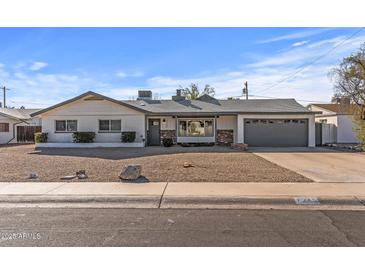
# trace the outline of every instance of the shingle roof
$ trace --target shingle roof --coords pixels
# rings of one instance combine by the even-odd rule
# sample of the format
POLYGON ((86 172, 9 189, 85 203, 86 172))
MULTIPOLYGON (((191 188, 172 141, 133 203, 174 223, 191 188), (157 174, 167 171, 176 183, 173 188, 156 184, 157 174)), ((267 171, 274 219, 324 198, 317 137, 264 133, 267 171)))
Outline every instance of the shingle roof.
POLYGON ((133 109, 149 114, 194 115, 211 114, 227 114, 250 113, 314 113, 292 99, 267 99, 233 100, 219 100, 209 96, 203 96, 196 100, 121 100, 119 101, 94 92, 89 91, 76 97, 47 108, 33 112, 30 116, 35 116, 46 112, 56 108, 75 101, 86 96, 96 96, 116 103, 121 105, 128 106, 133 109))
POLYGON ((31 118, 30 114, 36 112, 40 110, 41 109, 18 109, 4 108, 0 108, 0 114, 4 114, 4 115, 12 118, 25 120, 31 118))
POLYGON ((248 100, 211 100, 207 101, 197 100, 182 100, 178 101, 170 100, 134 100, 122 101, 130 105, 144 110, 148 112, 160 114, 184 114, 189 113, 193 114, 206 113, 218 113, 222 114, 227 113, 291 113, 310 113, 312 112, 300 104, 293 99, 252 99, 248 100))
POLYGON ((316 106, 329 111, 334 112, 337 114, 348 114, 352 112, 356 109, 356 107, 355 105, 347 104, 313 104, 311 105, 316 106))
MULTIPOLYGON (((90 96, 96 97, 99 98, 113 102, 120 105, 127 106, 129 105, 124 102, 125 101, 119 101, 114 99, 100 94, 92 91, 88 91, 80 95, 62 102, 44 109, 41 109, 32 113, 31 116, 32 117, 36 116, 43 113, 50 111, 59 107, 70 103, 78 100, 85 97, 90 96)), ((143 111, 143 110, 139 108, 135 108, 134 106, 130 105, 130 107, 136 110, 143 111)))

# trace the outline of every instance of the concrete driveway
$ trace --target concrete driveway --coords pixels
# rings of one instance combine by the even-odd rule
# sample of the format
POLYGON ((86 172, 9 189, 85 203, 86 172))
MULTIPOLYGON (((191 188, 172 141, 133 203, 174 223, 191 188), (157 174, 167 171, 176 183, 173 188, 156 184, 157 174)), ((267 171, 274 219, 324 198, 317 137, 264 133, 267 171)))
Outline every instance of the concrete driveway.
POLYGON ((365 153, 360 153, 342 152, 320 148, 279 148, 251 148, 251 152, 263 158, 283 167, 287 168, 300 174, 317 182, 365 182, 365 153))

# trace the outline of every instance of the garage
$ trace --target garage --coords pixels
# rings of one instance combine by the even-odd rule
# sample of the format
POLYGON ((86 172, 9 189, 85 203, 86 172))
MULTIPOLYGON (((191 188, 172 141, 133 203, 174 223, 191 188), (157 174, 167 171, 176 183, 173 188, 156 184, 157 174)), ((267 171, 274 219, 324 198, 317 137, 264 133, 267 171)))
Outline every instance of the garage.
POLYGON ((301 147, 308 146, 308 119, 244 119, 244 142, 250 146, 271 147, 301 147))

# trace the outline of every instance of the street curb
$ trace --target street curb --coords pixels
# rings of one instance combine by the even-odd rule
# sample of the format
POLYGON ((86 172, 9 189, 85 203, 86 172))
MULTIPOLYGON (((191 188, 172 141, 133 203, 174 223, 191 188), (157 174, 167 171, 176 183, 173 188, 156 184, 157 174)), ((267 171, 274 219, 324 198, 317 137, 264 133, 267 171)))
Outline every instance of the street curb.
POLYGON ((78 208, 134 208, 191 209, 290 209, 332 209, 365 210, 365 204, 363 200, 353 196, 333 197, 334 196, 322 197, 305 197, 283 196, 239 196, 235 197, 231 196, 174 196, 156 195, 152 196, 132 195, 105 195, 103 196, 87 195, 0 195, 0 207, 51 207, 55 208, 59 207, 78 208), (296 204, 295 198, 314 198, 318 203, 310 204, 296 204))
POLYGON ((160 202, 161 196, 142 196, 138 195, 134 196, 133 195, 121 196, 112 196, 108 195, 104 196, 73 196, 69 195, 65 196, 54 195, 0 195, 0 207, 3 206, 8 207, 12 205, 22 206, 21 205, 33 207, 33 206, 62 207, 66 206, 70 207, 74 206, 79 207, 97 207, 97 205, 101 205, 104 207, 109 207, 140 208, 158 208, 160 202))
POLYGON ((267 197, 259 196, 223 197, 209 196, 203 197, 201 196, 193 197, 171 196, 167 197, 165 196, 162 201, 161 208, 289 208, 311 208, 315 209, 324 208, 334 208, 338 209, 343 208, 350 208, 360 210, 365 210, 365 206, 360 200, 355 197, 317 197, 318 204, 296 204, 295 199, 300 197, 286 196, 267 197))

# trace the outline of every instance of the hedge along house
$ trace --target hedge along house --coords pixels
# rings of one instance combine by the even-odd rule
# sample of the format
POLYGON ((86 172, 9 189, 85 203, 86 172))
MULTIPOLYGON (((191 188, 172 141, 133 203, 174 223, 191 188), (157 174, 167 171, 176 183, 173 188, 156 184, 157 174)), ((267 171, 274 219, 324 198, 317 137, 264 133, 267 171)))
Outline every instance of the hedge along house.
POLYGON ((25 143, 34 141, 34 133, 41 131, 41 122, 39 118, 29 116, 31 113, 39 111, 39 109, 24 109, 4 108, 0 108, 0 144, 25 143))
POLYGON ((42 119, 42 132, 48 133, 48 142, 37 146, 60 147, 72 147, 80 146, 95 147, 99 146, 112 147, 139 147, 160 145, 163 138, 170 137, 177 143, 208 143, 226 145, 234 143, 245 143, 251 146, 315 146, 315 132, 314 113, 292 99, 229 100, 219 100, 207 95, 202 96, 196 100, 187 100, 179 90, 170 100, 158 100, 152 99, 152 91, 139 91, 137 100, 116 100, 91 91, 61 103, 34 113, 31 115, 42 119), (95 142, 91 144, 78 144, 72 143, 72 133, 78 131, 96 132, 95 142), (134 143, 121 143, 121 134, 125 131, 133 131, 137 134, 134 143))

